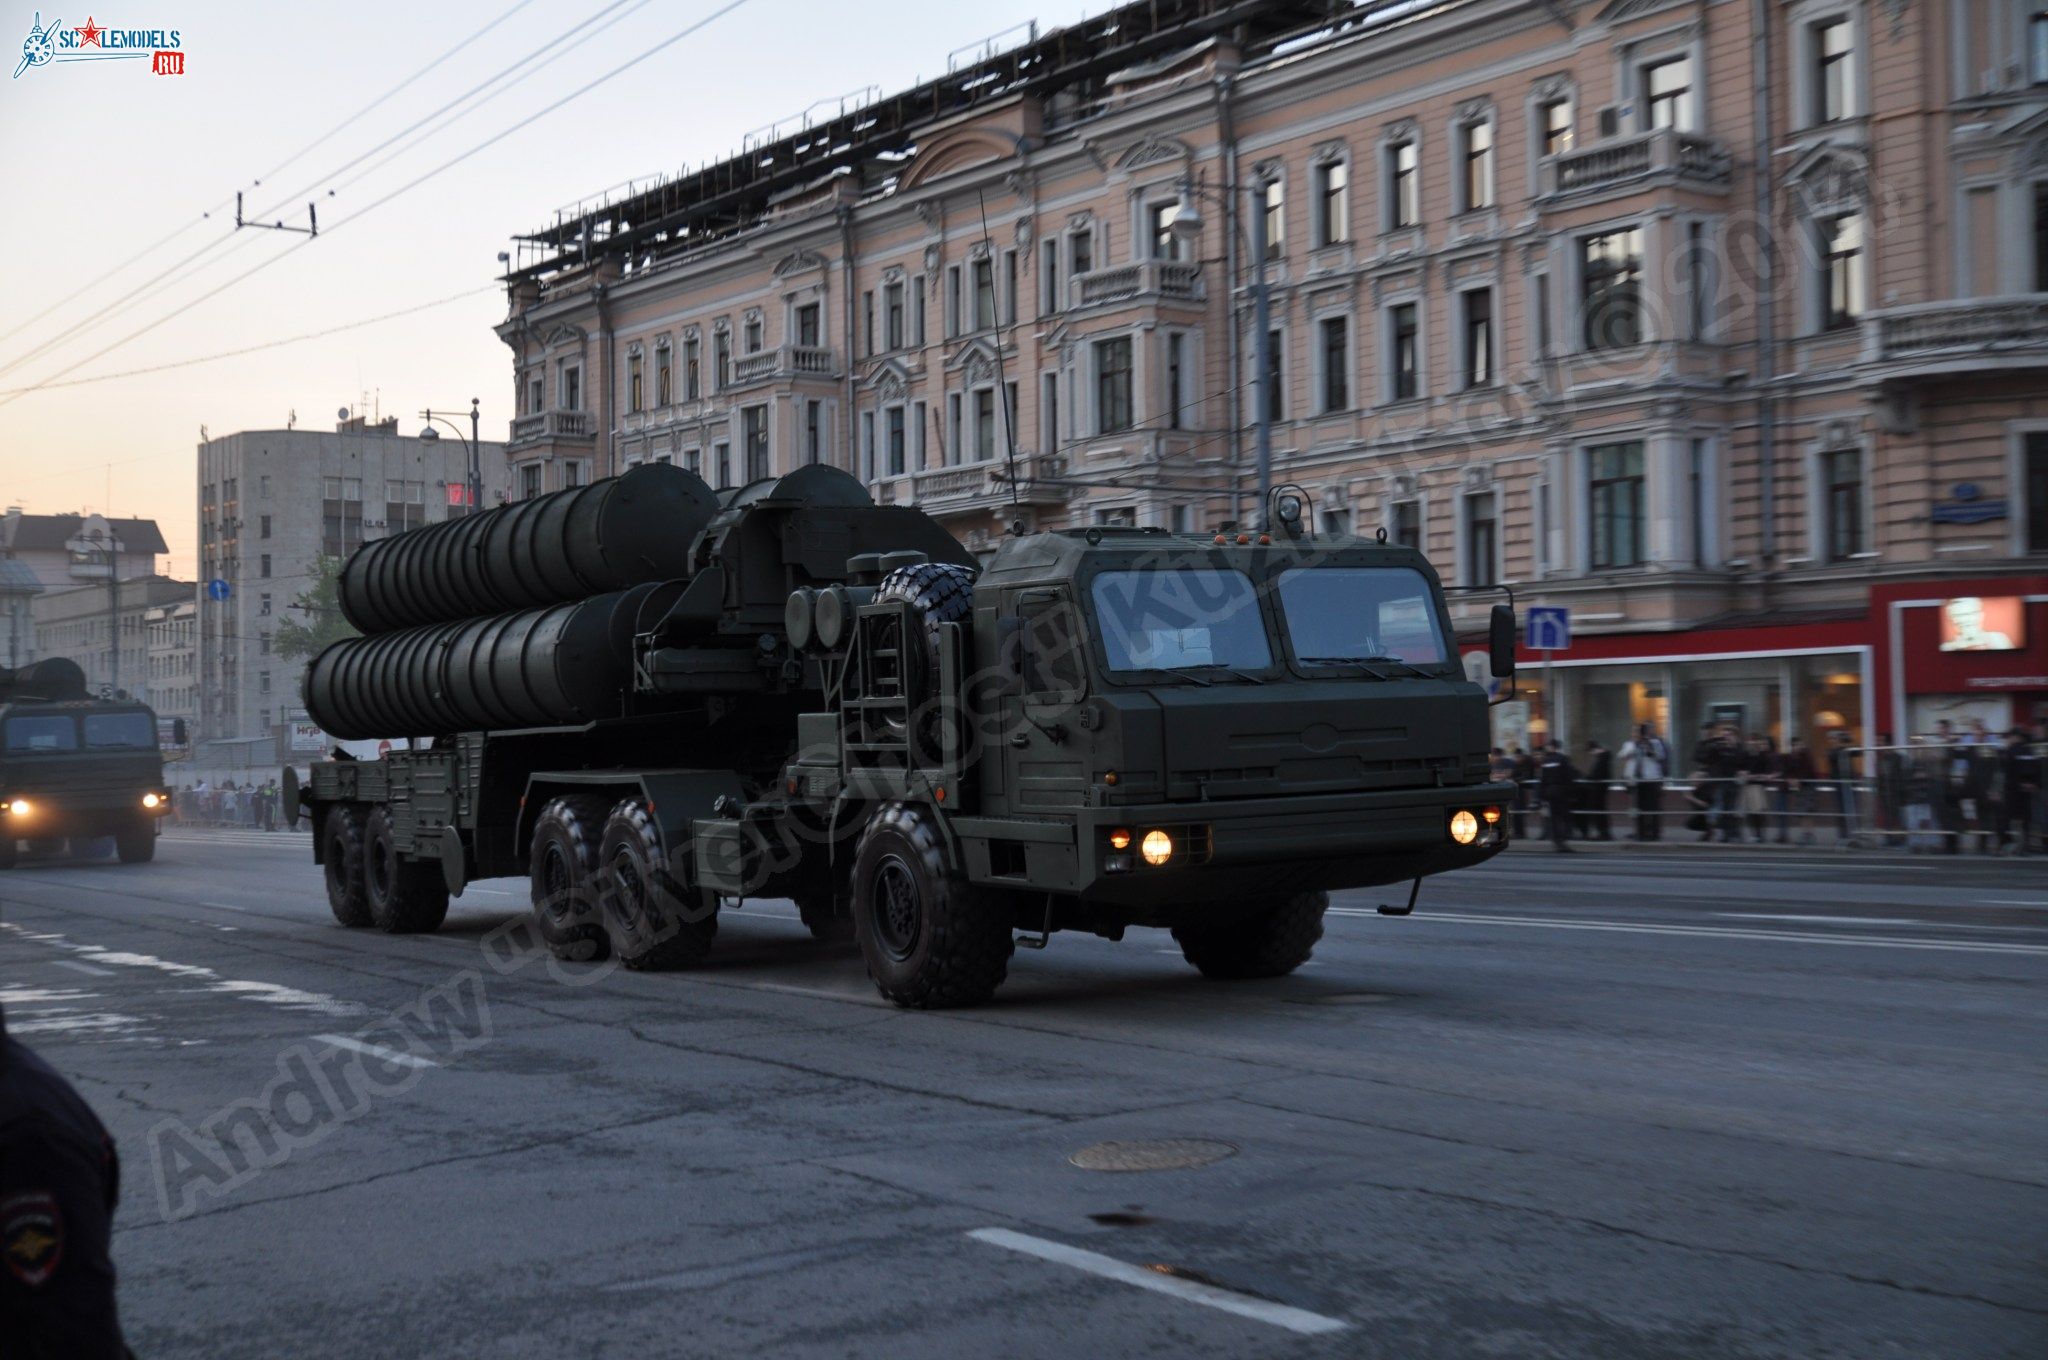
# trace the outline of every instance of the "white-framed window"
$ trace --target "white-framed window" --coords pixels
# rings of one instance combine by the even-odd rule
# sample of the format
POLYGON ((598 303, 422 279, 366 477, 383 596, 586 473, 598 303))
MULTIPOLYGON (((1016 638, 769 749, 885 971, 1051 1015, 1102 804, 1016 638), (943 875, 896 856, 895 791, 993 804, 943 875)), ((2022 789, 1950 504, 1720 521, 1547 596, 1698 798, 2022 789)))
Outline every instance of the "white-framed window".
POLYGON ((1837 564, 1863 559, 1869 552, 1870 509, 1867 482, 1867 466, 1863 448, 1853 444, 1818 448, 1812 455, 1809 489, 1813 530, 1812 556, 1818 561, 1837 564))
POLYGON ((876 351, 875 336, 875 295, 873 289, 862 291, 861 298, 861 352, 864 357, 873 355, 876 351))
POLYGON ((1596 443, 1585 447, 1587 562, 1593 571, 1627 570, 1642 566, 1648 558, 1648 493, 1645 447, 1641 440, 1596 443))
POLYGON ((1181 429, 1188 423, 1185 417, 1192 412, 1195 379, 1191 368, 1193 347, 1188 332, 1170 329, 1163 336, 1164 361, 1162 366, 1164 383, 1163 402, 1168 429, 1181 429))
POLYGON ((561 408, 570 411, 579 411, 583 410, 580 362, 564 362, 559 368, 557 389, 561 399, 561 408))
POLYGON ((742 444, 744 463, 744 480, 749 483, 772 476, 772 467, 769 434, 769 407, 764 404, 745 407, 742 411, 742 444))
POLYGON ((752 355, 762 351, 764 343, 764 332, 763 319, 757 311, 746 315, 743 322, 743 336, 746 354, 752 355))
POLYGON ((1493 208, 1496 202, 1495 171, 1495 127, 1493 114, 1489 111, 1461 122, 1455 130, 1457 159, 1456 175, 1458 211, 1470 212, 1493 208))
POLYGON ((1569 93, 1556 93, 1538 102, 1536 124, 1538 155, 1544 157, 1561 155, 1575 149, 1575 101, 1569 93))
POLYGON ((702 395, 701 341, 694 332, 684 339, 684 400, 689 401, 699 400, 702 395))
POLYGON ((730 445, 728 441, 715 441, 712 447, 715 479, 714 486, 718 489, 726 489, 733 486, 733 471, 730 445))
POLYGON ((520 500, 530 500, 542 494, 544 468, 540 462, 528 462, 520 466, 520 500))
POLYGON ((1644 130, 1671 129, 1681 131, 1699 130, 1694 62, 1690 51, 1657 56, 1638 65, 1638 96, 1641 124, 1644 130))
POLYGON ((1285 254, 1286 239, 1285 182, 1282 176, 1274 174, 1264 182, 1260 195, 1264 222, 1265 238, 1265 258, 1269 261, 1281 259, 1285 254))
POLYGON ((637 348, 629 352, 627 359, 627 409, 629 413, 638 413, 644 409, 644 355, 637 348))
POLYGON ((992 330, 997 324, 997 299, 994 260, 987 257, 971 260, 972 280, 972 324, 975 331, 992 330))
POLYGON ((959 336, 962 328, 962 275, 960 265, 947 266, 945 278, 944 321, 945 333, 948 338, 959 336))
POLYGON ((1495 290, 1490 286, 1462 290, 1458 296, 1460 386, 1469 389, 1490 386, 1498 381, 1498 344, 1495 311, 1495 290))
POLYGON ((723 392, 730 386, 732 377, 732 345, 730 331, 722 327, 714 335, 714 375, 715 390, 723 392))
POLYGON ((907 340, 904 282, 899 278, 884 285, 884 345, 887 350, 894 351, 905 347, 907 340))
POLYGON ((910 469, 908 465, 909 451, 908 422, 906 407, 900 403, 884 407, 883 415, 885 436, 885 475, 891 477, 903 477, 910 469))
POLYGON ((1419 551, 1426 551, 1425 541, 1427 521, 1426 502, 1420 495, 1395 496, 1386 502, 1384 522, 1390 544, 1419 551))
POLYGON ((1387 143, 1383 151, 1385 221, 1387 230, 1401 230, 1417 226, 1421 221, 1420 147, 1418 138, 1411 135, 1397 138, 1387 143))
POLYGON ((562 483, 564 490, 587 485, 590 480, 590 462, 585 459, 565 459, 562 464, 562 483))
POLYGON ((984 385, 970 390, 973 415, 973 444, 975 461, 991 461, 997 456, 1000 431, 996 388, 984 385))
POLYGON ((799 303, 793 309, 794 344, 805 347, 817 347, 823 344, 822 304, 815 300, 799 303))
POLYGON ((1854 330, 1867 309, 1868 243, 1864 215, 1856 210, 1822 215, 1813 219, 1814 253, 1818 273, 1816 279, 1817 329, 1821 331, 1854 330))
POLYGON ((878 477, 876 439, 876 413, 872 410, 864 410, 860 414, 861 448, 860 453, 864 479, 872 484, 878 477))
POLYGON ((1639 226, 1626 224, 1583 235, 1576 239, 1578 277, 1579 345, 1586 351, 1632 347, 1647 338, 1642 293, 1644 273, 1643 232, 1639 226))
POLYGON ((658 406, 665 408, 673 403, 673 372, 672 349, 666 336, 656 344, 656 388, 655 401, 658 406))
POLYGON ((1458 534, 1460 584, 1468 586, 1488 586, 1498 582, 1502 574, 1500 521, 1500 492, 1493 485, 1466 492, 1460 497, 1458 534))
POLYGON ((912 404, 911 413, 912 432, 911 441, 914 454, 914 469, 921 471, 927 467, 927 452, 928 448, 927 433, 928 410, 927 403, 921 400, 912 404))
POLYGON ((1312 247, 1319 248, 1348 240, 1350 236, 1349 187, 1349 159, 1341 154, 1334 154, 1312 166, 1312 247))
POLYGON ((1424 355, 1423 310, 1420 298, 1390 303, 1385 309, 1383 333, 1384 377, 1384 396, 1389 403, 1413 400, 1424 394, 1424 355))
POLYGON ((948 424, 946 452, 948 464, 957 464, 963 461, 966 438, 966 430, 963 415, 963 400, 960 391, 948 392, 947 401, 948 424))
POLYGON ((544 393, 544 378, 541 370, 535 369, 528 375, 526 386, 527 403, 526 414, 537 414, 545 410, 544 393))
POLYGON ((704 471, 702 449, 698 447, 689 447, 684 450, 683 457, 683 465, 687 471, 701 477, 704 471))
POLYGON ((823 401, 816 399, 807 399, 804 404, 804 450, 806 463, 815 464, 823 462, 829 439, 829 430, 823 401))
POLYGON ((1131 430, 1135 420, 1133 401, 1133 344, 1131 336, 1123 335, 1096 340, 1092 346, 1092 357, 1095 398, 1095 430, 1100 436, 1131 430))
POLYGON ((1018 252, 1012 248, 1002 253, 1002 299, 1000 315, 1002 324, 1014 325, 1018 317, 1019 285, 1020 264, 1018 252))
POLYGON ((1051 453, 1059 452, 1064 435, 1060 422, 1060 374, 1055 370, 1041 375, 1041 403, 1039 415, 1040 425, 1038 444, 1041 451, 1051 453))
POLYGON ((1835 14, 1808 24, 1806 61, 1809 79, 1808 116, 1813 125, 1823 125, 1853 117, 1857 112, 1855 51, 1851 21, 1847 14, 1835 14))
POLYGON ((1172 228, 1178 212, 1178 202, 1169 198, 1149 203, 1144 210, 1146 238, 1150 258, 1157 260, 1180 260, 1182 253, 1182 245, 1172 228))
POLYGON ((1041 241, 1041 252, 1039 286, 1041 315, 1052 315, 1061 310, 1060 280, 1061 276, 1060 253, 1060 243, 1057 238, 1041 241))
POLYGON ((1540 359, 1549 357, 1555 351, 1552 277, 1549 269, 1539 269, 1531 273, 1529 285, 1530 327, 1530 342, 1536 357, 1540 359))
POLYGON ((927 281, 924 273, 913 277, 911 323, 912 345, 922 348, 926 343, 927 281))
POLYGON ((1316 395, 1316 413, 1320 416, 1353 410, 1353 319, 1349 313, 1334 313, 1317 317, 1314 326, 1313 382, 1316 395))

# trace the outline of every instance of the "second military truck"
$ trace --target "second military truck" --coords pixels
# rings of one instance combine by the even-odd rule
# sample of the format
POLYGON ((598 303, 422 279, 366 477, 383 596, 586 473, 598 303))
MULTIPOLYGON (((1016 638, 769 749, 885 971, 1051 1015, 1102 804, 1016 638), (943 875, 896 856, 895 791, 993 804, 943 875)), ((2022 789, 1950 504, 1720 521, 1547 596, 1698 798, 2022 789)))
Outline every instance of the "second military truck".
MULTIPOLYGON (((1194 536, 1112 527, 1010 536, 983 565, 918 509, 876 504, 853 477, 821 465, 717 495, 692 473, 656 463, 601 482, 366 544, 342 571, 341 605, 364 636, 331 645, 308 667, 306 710, 331 736, 413 739, 378 760, 317 762, 287 813, 309 812, 333 912, 344 925, 432 931, 466 883, 526 875, 538 930, 558 956, 655 968, 694 964, 710 950, 720 911, 756 897, 791 898, 815 934, 852 934, 882 995, 908 1007, 976 1004, 1002 983, 1014 948, 1072 929, 1117 939, 1133 926, 1168 928, 1191 964, 1217 978, 1280 976, 1309 958, 1332 890, 1396 883, 1483 861, 1505 846, 1507 788, 1489 783, 1487 696, 1463 674, 1440 581, 1420 553, 1367 540, 1307 536, 1294 500, 1280 500, 1274 534, 1194 536)), ((1489 643, 1496 675, 1513 670, 1513 611, 1496 608, 1489 643)))
MULTIPOLYGON (((54 851, 111 835, 122 863, 146 862, 154 857, 159 820, 170 812, 169 790, 165 784, 157 717, 151 708, 124 695, 91 696, 83 670, 69 658, 51 657, 17 668, 0 667, 0 869, 14 868, 21 843, 54 851)), ((183 744, 183 721, 178 719, 176 742, 183 744)))

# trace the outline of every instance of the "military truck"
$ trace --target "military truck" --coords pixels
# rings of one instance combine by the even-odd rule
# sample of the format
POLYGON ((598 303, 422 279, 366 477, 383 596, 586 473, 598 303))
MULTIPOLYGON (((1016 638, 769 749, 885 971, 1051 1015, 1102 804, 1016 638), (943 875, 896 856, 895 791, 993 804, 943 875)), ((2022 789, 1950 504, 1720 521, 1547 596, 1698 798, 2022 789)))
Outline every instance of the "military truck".
POLYGON ((16 669, 0 667, 0 870, 15 867, 21 841, 39 849, 60 850, 64 844, 112 835, 121 863, 147 862, 153 858, 160 819, 170 811, 170 794, 164 782, 157 716, 148 706, 125 697, 91 697, 82 668, 68 658, 47 658, 16 669))
MULTIPOLYGON (((1441 583, 1420 553, 1383 542, 1309 535, 1296 497, 1280 499, 1274 533, 1191 536, 1117 526, 1009 536, 983 566, 937 523, 910 506, 878 505, 848 474, 817 465, 717 496, 691 473, 656 463, 601 482, 364 545, 343 567, 340 605, 364 636, 331 645, 310 663, 303 692, 308 714, 330 735, 409 739, 381 759, 316 762, 304 787, 287 771, 287 816, 310 815, 332 912, 343 925, 432 931, 467 883, 524 874, 538 931, 557 955, 659 969, 696 963, 710 950, 720 913, 759 898, 790 898, 814 934, 853 936, 881 994, 908 1007, 984 1001, 1004 979, 1013 950, 1077 929, 1118 940, 1133 926, 1168 928, 1191 964, 1212 978, 1277 977, 1310 957, 1332 890, 1398 883, 1483 861, 1505 846, 1507 787, 1489 783, 1487 693, 1464 676, 1441 583)), ((1513 670, 1514 614, 1496 606, 1488 639, 1495 674, 1513 670)))

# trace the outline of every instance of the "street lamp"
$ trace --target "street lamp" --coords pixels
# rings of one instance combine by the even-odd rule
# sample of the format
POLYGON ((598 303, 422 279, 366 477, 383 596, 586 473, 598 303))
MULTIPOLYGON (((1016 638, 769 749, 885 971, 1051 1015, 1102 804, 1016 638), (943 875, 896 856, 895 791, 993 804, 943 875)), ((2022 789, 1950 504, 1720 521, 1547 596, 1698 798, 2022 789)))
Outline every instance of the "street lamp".
MULTIPOLYGON (((1267 390, 1271 375, 1270 298, 1266 272, 1267 253, 1265 195, 1271 181, 1260 175, 1246 185, 1223 185, 1212 192, 1185 175, 1179 183, 1177 201, 1167 228, 1170 236, 1194 250, 1205 227, 1198 201, 1203 192, 1223 194, 1242 189, 1249 199, 1250 247, 1254 271, 1253 282, 1254 373, 1252 382, 1257 489, 1256 531, 1269 531, 1272 478, 1270 395, 1267 390)), ((1236 326, 1235 305, 1231 309, 1231 325, 1236 326)), ((1234 291, 1235 279, 1227 283, 1234 291)))
POLYGON ((427 423, 418 437, 425 441, 435 441, 440 437, 433 422, 445 424, 462 440, 467 456, 467 513, 476 514, 481 508, 480 421, 479 399, 472 397, 470 412, 470 433, 465 439, 461 430, 448 413, 437 413, 430 408, 421 412, 421 418, 427 423))

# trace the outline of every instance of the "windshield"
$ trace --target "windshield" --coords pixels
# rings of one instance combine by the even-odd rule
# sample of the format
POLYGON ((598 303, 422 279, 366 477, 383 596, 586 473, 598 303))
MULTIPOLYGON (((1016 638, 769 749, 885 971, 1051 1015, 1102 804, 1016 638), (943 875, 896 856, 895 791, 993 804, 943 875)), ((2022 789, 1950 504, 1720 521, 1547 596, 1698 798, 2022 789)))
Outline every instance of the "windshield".
POLYGON ((138 712, 90 714, 84 718, 85 745, 89 749, 136 748, 151 749, 157 746, 157 735, 154 721, 149 714, 138 712))
POLYGON ((1450 658, 1440 627, 1433 593, 1421 572, 1409 567, 1330 567, 1288 569, 1277 578, 1282 611, 1296 657, 1306 665, 1392 660, 1414 665, 1438 665, 1450 658))
POLYGON ((77 749, 77 731, 74 719, 68 715, 9 717, 5 723, 5 749, 10 752, 65 751, 77 749))
POLYGON ((1271 665, 1271 653, 1254 584, 1243 572, 1221 568, 1185 567, 1171 569, 1110 571, 1095 577, 1091 594, 1111 671, 1173 671, 1191 668, 1265 669, 1271 665))

